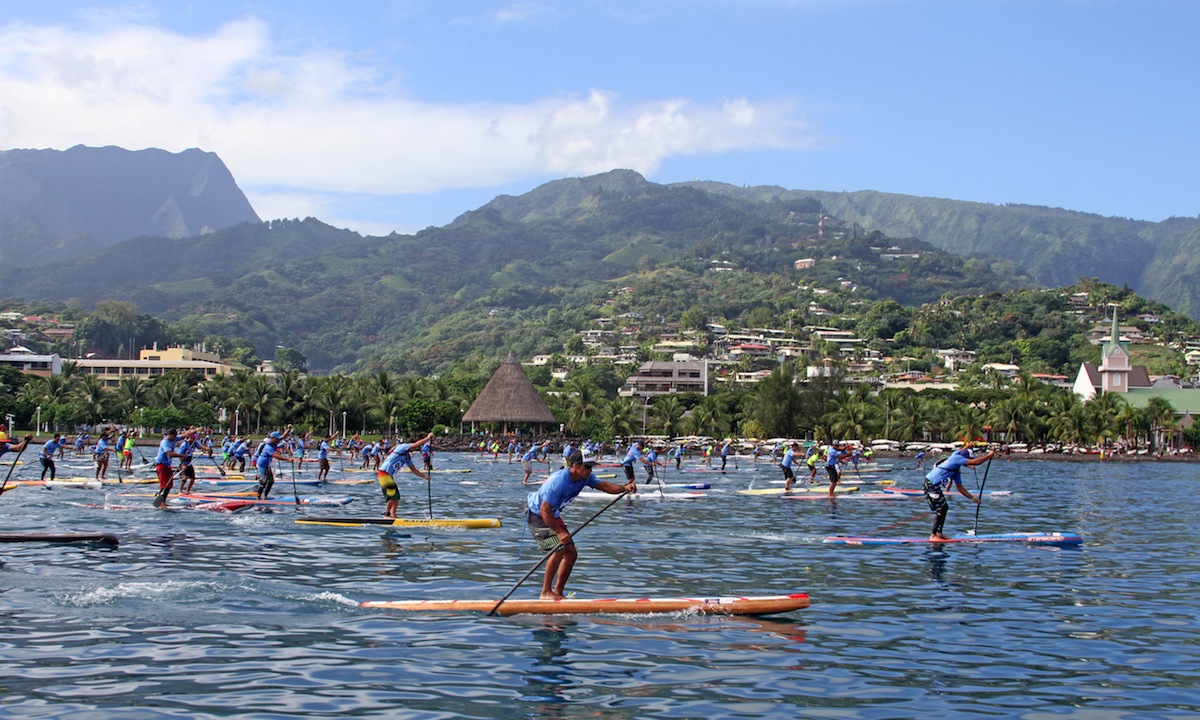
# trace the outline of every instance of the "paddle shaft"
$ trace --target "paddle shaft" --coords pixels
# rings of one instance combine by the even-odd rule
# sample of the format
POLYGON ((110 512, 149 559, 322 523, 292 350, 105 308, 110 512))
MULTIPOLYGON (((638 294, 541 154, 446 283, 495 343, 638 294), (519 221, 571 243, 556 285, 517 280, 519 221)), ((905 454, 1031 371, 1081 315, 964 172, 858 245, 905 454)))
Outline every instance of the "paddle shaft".
POLYGON ((975 517, 974 528, 973 526, 972 534, 976 534, 978 525, 979 515, 982 504, 983 493, 991 463, 992 458, 989 458, 985 467, 985 472, 979 488, 979 494, 975 517))
POLYGON ((222 478, 226 477, 226 473, 224 469, 221 464, 217 462, 211 453, 206 454, 210 460, 217 468, 222 478))
MULTIPOLYGON (((566 545, 561 545, 553 551, 544 554, 537 562, 495 605, 487 615, 491 616, 495 615, 502 604, 535 572, 554 554, 562 550, 566 545)), ((569 534, 571 539, 591 522, 614 505, 629 493, 625 491, 619 494, 607 505, 569 534)))

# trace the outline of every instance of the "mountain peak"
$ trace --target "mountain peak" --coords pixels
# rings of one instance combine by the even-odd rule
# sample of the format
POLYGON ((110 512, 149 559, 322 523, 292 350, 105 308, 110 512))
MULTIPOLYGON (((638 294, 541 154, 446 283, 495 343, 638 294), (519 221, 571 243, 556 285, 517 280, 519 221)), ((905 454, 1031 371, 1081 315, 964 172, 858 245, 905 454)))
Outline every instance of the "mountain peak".
POLYGON ((142 235, 173 238, 193 236, 207 229, 217 229, 260 220, 226 166, 216 154, 193 148, 176 153, 154 148, 133 151, 114 146, 94 147, 76 145, 66 150, 40 149, 19 149, 0 151, 0 215, 23 218, 41 234, 53 238, 89 237, 104 247, 142 235))

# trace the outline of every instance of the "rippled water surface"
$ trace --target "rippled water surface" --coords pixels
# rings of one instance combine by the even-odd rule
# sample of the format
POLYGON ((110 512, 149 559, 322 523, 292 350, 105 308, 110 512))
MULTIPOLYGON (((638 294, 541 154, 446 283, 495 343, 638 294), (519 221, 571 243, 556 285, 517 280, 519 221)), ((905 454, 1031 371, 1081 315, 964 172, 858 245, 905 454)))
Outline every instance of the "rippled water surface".
MULTIPOLYGON (((371 475, 344 473, 372 483, 299 490, 355 497, 342 509, 283 506, 234 514, 151 510, 148 485, 83 490, 22 487, 0 497, 0 531, 110 531, 120 536, 119 548, 34 544, 0 545, 0 717, 44 718, 371 717, 887 718, 990 717, 1166 718, 1200 716, 1200 578, 1195 541, 1200 465, 1159 463, 994 462, 986 489, 1014 491, 1009 497, 988 497, 980 513, 979 532, 1054 530, 1080 532, 1085 544, 1068 550, 1014 545, 850 548, 820 542, 831 534, 915 535, 929 532, 923 500, 791 500, 736 494, 737 489, 770 487, 779 470, 745 463, 725 474, 684 473, 686 480, 713 483, 707 497, 675 502, 644 486, 642 499, 618 502, 579 534, 580 560, 568 589, 583 597, 810 593, 813 606, 788 615, 757 619, 668 616, 487 617, 475 615, 406 615, 357 607, 367 599, 500 599, 538 559, 523 531, 519 465, 441 453, 438 466, 473 472, 436 475, 430 495, 422 481, 403 475, 401 515, 455 517, 499 517, 502 529, 464 531, 295 525, 297 515, 377 515, 383 508, 371 475), (79 506, 106 498, 138 508, 116 511, 79 506)), ((605 507, 607 501, 580 499, 563 513, 572 529, 605 507)), ((952 505, 947 531, 970 530, 975 508, 960 498, 952 505)), ((906 467, 891 474, 902 485, 917 486, 920 474, 906 467)), ((535 597, 540 571, 513 595, 535 597)), ((277 482, 276 499, 292 499, 289 478, 277 482)), ((983 477, 982 468, 965 476, 973 489, 983 477)))

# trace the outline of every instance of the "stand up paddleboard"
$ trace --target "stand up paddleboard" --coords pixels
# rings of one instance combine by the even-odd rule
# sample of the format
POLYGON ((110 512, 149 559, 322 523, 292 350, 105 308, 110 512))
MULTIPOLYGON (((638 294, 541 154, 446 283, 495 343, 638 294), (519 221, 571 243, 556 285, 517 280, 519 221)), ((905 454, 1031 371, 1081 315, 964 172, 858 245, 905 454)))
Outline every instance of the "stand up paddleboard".
MULTIPOLYGON (((889 487, 880 489, 884 492, 912 496, 924 496, 924 491, 919 488, 906 488, 889 487)), ((993 497, 1003 497, 1012 495, 1014 491, 1008 490, 1004 490, 988 491, 986 490, 976 494, 993 497)), ((953 497, 953 495, 948 495, 948 497, 953 497)))
POLYGON ((1015 532, 1012 533, 972 535, 968 534, 959 534, 944 540, 932 540, 927 536, 897 537, 875 537, 841 536, 825 537, 824 543, 863 546, 870 546, 904 544, 914 544, 937 545, 963 543, 1015 543, 1048 546, 1070 546, 1082 544, 1082 537, 1076 533, 1064 532, 1015 532))
MULTIPOLYGON (((654 485, 642 485, 638 492, 626 495, 626 499, 633 500, 639 499, 646 500, 684 500, 705 498, 707 494, 701 491, 680 491, 662 492, 654 485)), ((580 500, 612 500, 614 495, 600 491, 582 491, 576 496, 580 500)))
POLYGON ((686 612, 707 615, 731 615, 758 616, 784 613, 808 607, 811 602, 807 594, 797 593, 787 595, 747 597, 675 598, 601 598, 589 599, 569 598, 561 600, 506 600, 497 609, 495 600, 463 600, 367 601, 359 604, 365 608, 398 610, 412 612, 441 612, 490 613, 495 607, 497 614, 505 616, 523 614, 646 614, 686 612))
MULTIPOLYGON (((809 485, 805 486, 795 486, 788 492, 782 487, 739 490, 738 493, 743 495, 776 496, 784 497, 792 494, 809 493, 816 493, 828 495, 828 485, 809 485)), ((859 491, 859 486, 855 485, 850 486, 839 484, 835 489, 835 494, 853 493, 859 491)))
POLYGON ((0 535, 0 543, 37 542, 42 542, 59 544, 66 543, 94 543, 116 546, 120 543, 116 535, 105 533, 71 533, 59 534, 37 533, 5 533, 0 535))
POLYGON ((253 497, 234 497, 223 495, 193 494, 183 494, 176 496, 179 500, 196 503, 216 502, 232 500, 240 500, 255 505, 293 505, 297 504, 317 506, 342 506, 351 503, 355 498, 348 496, 329 496, 325 495, 303 496, 297 496, 290 499, 268 500, 259 500, 253 497))
POLYGON ((360 527, 370 525, 377 525, 399 527, 441 527, 471 529, 500 528, 501 524, 500 520, 495 518, 450 518, 428 519, 392 518, 377 516, 375 517, 312 517, 295 519, 296 524, 333 526, 342 527, 360 527))

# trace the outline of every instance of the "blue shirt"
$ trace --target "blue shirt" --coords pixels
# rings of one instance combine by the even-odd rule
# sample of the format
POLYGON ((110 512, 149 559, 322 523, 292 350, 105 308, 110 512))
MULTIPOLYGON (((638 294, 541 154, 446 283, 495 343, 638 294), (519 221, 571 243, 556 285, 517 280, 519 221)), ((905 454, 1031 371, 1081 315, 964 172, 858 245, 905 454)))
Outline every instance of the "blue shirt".
POLYGON ((842 454, 841 452, 831 445, 827 451, 825 463, 825 467, 836 467, 842 454))
POLYGON ((640 449, 636 445, 632 445, 628 451, 622 463, 623 465, 632 466, 634 462, 641 459, 643 455, 640 449))
POLYGON ((790 447, 784 454, 782 462, 782 466, 786 468, 792 468, 794 460, 794 450, 790 447))
POLYGON ((330 447, 328 441, 322 441, 319 447, 318 454, 318 460, 327 460, 330 447))
POLYGON ((256 464, 259 469, 263 471, 268 470, 277 450, 276 440, 272 439, 267 439, 262 445, 256 459, 256 464))
POLYGON ((951 454, 949 458, 933 468, 926 476, 926 480, 933 484, 949 488, 950 483, 961 484, 961 470, 972 457, 970 450, 964 449, 951 454))
POLYGON ((168 453, 175 452, 176 442, 165 436, 160 443, 156 460, 156 464, 171 467, 171 457, 168 453))
POLYGON ((100 438, 97 443, 93 451, 95 455, 99 456, 107 454, 108 450, 108 443, 104 438, 100 438))
POLYGON ((193 453, 195 449, 195 445, 191 440, 186 440, 176 446, 176 450, 181 456, 181 467, 191 467, 193 460, 193 453))
POLYGON ((584 480, 576 482, 572 479, 569 468, 565 468, 552 474, 548 480, 537 491, 531 492, 528 496, 527 506, 530 513, 540 515, 542 502, 548 503, 553 509, 553 517, 560 517, 561 510, 571 503, 585 487, 597 488, 601 482, 591 471, 584 480))
POLYGON ((404 466, 413 466, 409 450, 411 447, 411 443, 403 443, 395 446, 394 448, 381 465, 380 470, 390 475, 394 474, 396 470, 404 466))
POLYGON ((44 444, 42 454, 43 457, 52 458, 53 454, 58 451, 62 444, 62 440, 56 441, 52 439, 44 444))

